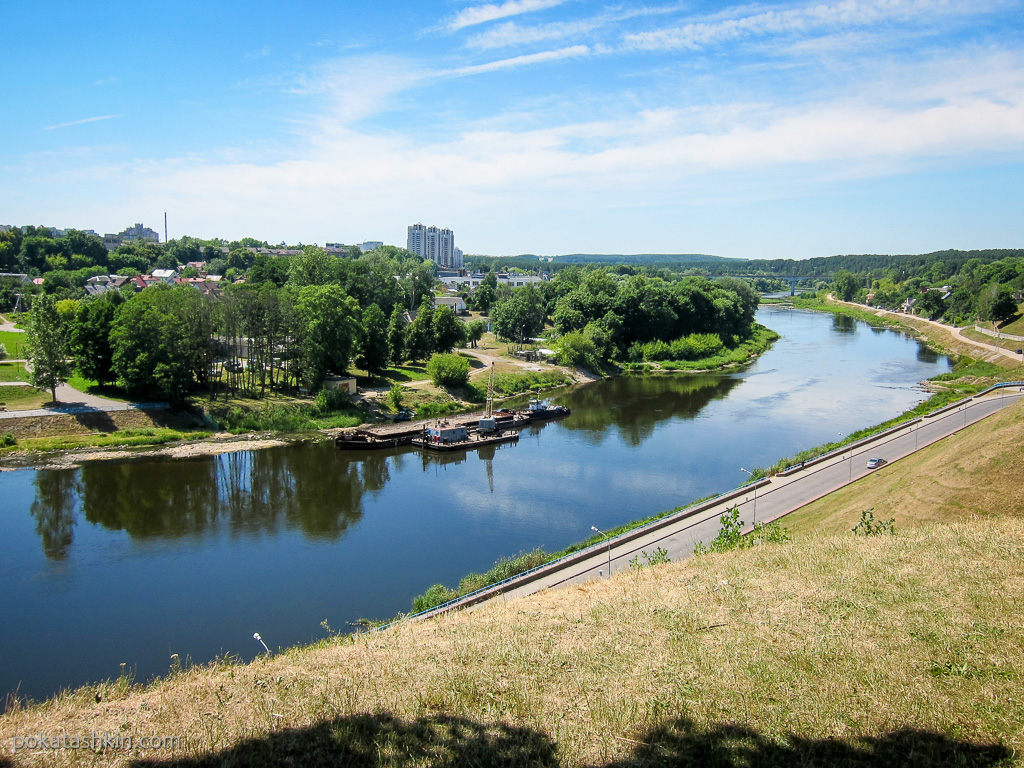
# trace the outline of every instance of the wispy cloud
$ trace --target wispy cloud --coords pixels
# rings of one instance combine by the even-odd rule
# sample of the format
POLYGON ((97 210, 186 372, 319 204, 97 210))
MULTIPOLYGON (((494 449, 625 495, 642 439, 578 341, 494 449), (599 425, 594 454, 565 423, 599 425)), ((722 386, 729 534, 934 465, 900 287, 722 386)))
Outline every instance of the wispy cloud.
POLYGON ((592 52, 588 45, 577 45, 559 49, 535 53, 489 62, 484 64, 468 66, 446 71, 442 73, 461 76, 478 74, 559 60, 587 56, 592 52))
POLYGON ((560 5, 565 0, 508 0, 499 4, 488 4, 468 7, 459 12, 446 26, 451 32, 470 26, 531 12, 542 10, 560 5))
POLYGON ((563 39, 589 33, 603 24, 595 20, 583 20, 585 21, 563 22, 533 26, 524 26, 511 22, 498 25, 478 35, 473 36, 466 42, 469 47, 482 50, 487 50, 563 39))
POLYGON ((98 86, 106 85, 118 82, 119 78, 116 76, 111 76, 97 80, 92 83, 93 87, 98 86))
POLYGON ((733 14, 727 17, 720 16, 710 20, 689 23, 675 27, 629 34, 624 37, 627 46, 648 50, 692 49, 754 36, 811 33, 828 28, 865 26, 891 21, 904 21, 916 17, 934 18, 940 15, 973 13, 979 11, 976 6, 956 3, 951 0, 842 0, 832 4, 822 3, 792 7, 785 9, 733 14))
POLYGON ((51 126, 44 127, 43 130, 55 130, 69 127, 77 125, 119 118, 123 117, 122 113, 121 114, 109 115, 92 117, 69 122, 51 126))

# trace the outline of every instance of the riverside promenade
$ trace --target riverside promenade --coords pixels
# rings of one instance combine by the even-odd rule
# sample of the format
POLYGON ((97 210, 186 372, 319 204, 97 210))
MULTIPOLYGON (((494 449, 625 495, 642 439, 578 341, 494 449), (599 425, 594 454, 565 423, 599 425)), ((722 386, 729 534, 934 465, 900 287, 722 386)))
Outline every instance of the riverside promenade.
POLYGON ((709 544, 720 531, 722 514, 737 507, 748 531, 753 524, 775 520, 876 471, 865 466, 868 458, 879 458, 892 463, 951 435, 1019 401, 1024 395, 1024 383, 1000 386, 889 430, 867 438, 788 470, 785 474, 759 480, 563 558, 421 615, 427 617, 450 610, 470 607, 492 599, 509 599, 545 590, 607 577, 629 568, 630 560, 644 552, 651 554, 660 546, 674 562, 691 557, 698 542, 709 544))

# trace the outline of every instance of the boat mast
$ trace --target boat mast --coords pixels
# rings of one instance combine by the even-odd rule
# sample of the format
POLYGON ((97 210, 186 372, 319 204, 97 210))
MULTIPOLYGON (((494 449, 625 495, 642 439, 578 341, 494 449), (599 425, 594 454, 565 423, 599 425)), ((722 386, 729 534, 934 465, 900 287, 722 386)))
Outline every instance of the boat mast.
POLYGON ((489 418, 492 416, 493 404, 494 370, 494 363, 492 360, 489 378, 487 397, 487 404, 486 417, 489 418))

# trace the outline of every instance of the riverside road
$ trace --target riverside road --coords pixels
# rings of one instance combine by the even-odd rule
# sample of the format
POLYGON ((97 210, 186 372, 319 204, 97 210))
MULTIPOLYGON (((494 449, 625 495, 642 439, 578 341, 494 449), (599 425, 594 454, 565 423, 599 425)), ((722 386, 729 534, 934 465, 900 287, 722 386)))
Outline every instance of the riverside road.
POLYGON ((1003 388, 874 437, 865 439, 822 461, 811 464, 786 476, 758 481, 755 497, 753 484, 663 520, 644 529, 633 531, 498 586, 450 606, 463 607, 500 596, 506 599, 597 578, 606 578, 629 567, 630 560, 644 552, 651 554, 660 546, 674 562, 691 556, 697 542, 709 543, 719 532, 721 515, 736 506, 749 529, 753 522, 766 522, 780 518, 844 486, 878 470, 866 468, 867 458, 877 458, 892 463, 969 426, 1018 401, 1024 394, 1021 387, 1014 386, 1013 391, 1003 388))

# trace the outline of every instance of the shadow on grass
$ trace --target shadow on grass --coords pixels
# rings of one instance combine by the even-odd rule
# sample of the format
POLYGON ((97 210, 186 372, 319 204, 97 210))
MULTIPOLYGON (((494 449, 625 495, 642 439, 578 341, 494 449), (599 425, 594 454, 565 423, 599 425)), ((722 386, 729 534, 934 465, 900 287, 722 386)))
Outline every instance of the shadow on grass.
MULTIPOLYGON (((500 724, 484 724, 461 718, 437 716, 407 722, 388 715, 356 715, 305 728, 283 730, 261 738, 247 740, 232 748, 201 758, 137 761, 133 766, 175 766, 183 768, 206 766, 344 765, 353 767, 386 765, 475 766, 558 766, 557 747, 546 734, 531 729, 500 724)), ((632 756, 607 764, 603 768, 628 768, 646 766, 745 766, 869 768, 898 765, 918 768, 993 767, 1010 761, 1014 753, 999 744, 970 744, 935 732, 907 729, 857 740, 809 739, 791 735, 783 740, 771 739, 745 726, 721 723, 701 730, 685 717, 653 729, 634 746, 632 756)))
POLYGON ((131 765, 188 768, 203 766, 344 766, 354 768, 385 765, 478 766, 556 766, 555 748, 546 736, 526 728, 518 728, 500 724, 488 725, 454 717, 429 717, 407 722, 388 715, 354 715, 307 728, 283 730, 263 738, 246 740, 235 747, 203 758, 178 760, 141 760, 131 765))
POLYGON ((698 728, 685 717, 652 730, 635 749, 633 757, 608 764, 604 768, 626 768, 634 766, 767 766, 781 768, 796 768, 800 766, 827 766, 831 768, 886 768, 890 766, 912 766, 916 768, 949 768, 964 766, 984 767, 1002 765, 1014 756, 1010 750, 998 744, 975 744, 957 740, 936 732, 911 729, 903 729, 878 736, 846 740, 828 738, 818 739, 790 735, 784 739, 771 739, 751 728, 737 724, 719 723, 705 729, 698 728))

